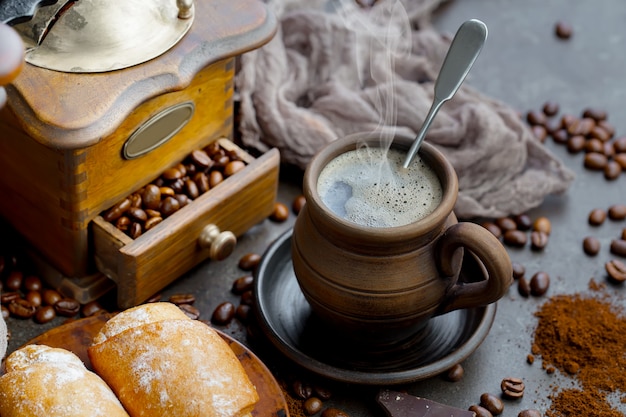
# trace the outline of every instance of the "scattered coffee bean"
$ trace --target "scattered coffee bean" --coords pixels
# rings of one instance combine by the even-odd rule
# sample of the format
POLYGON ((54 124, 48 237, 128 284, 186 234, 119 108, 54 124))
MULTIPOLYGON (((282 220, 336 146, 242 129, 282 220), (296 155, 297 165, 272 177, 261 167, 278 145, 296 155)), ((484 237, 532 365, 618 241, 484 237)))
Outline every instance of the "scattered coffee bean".
POLYGON ((532 276, 529 284, 530 286, 530 293, 535 296, 540 296, 544 295, 547 291, 549 287, 550 283, 550 279, 549 274, 541 271, 536 273, 532 276))
POLYGON ((559 104, 556 102, 552 101, 548 101, 546 102, 545 102, 542 109, 545 115, 549 117, 555 116, 559 112, 560 108, 559 104))
POLYGON ((193 320, 198 320, 200 316, 200 312, 197 308, 190 304, 178 304, 178 306, 187 316, 188 317, 193 320))
POLYGON ((530 295, 531 291, 530 285, 528 280, 524 277, 523 276, 518 279, 518 293, 524 297, 528 297, 530 295))
POLYGON ((37 323, 42 324, 47 323, 51 321, 57 316, 55 310, 53 306, 48 305, 38 308, 35 314, 34 319, 37 323))
POLYGON ((511 230, 515 230, 517 229, 517 225, 513 219, 509 217, 502 217, 495 220, 496 225, 501 229, 503 233, 507 233, 505 232, 511 230))
POLYGON ((254 277, 251 275, 245 275, 235 280, 232 285, 231 290, 234 294, 238 294, 239 295, 243 293, 252 289, 254 284, 254 277))
POLYGON ((520 214, 513 217, 513 219, 515 223, 518 230, 526 231, 531 229, 533 223, 531 219, 528 215, 524 214, 520 214))
POLYGON ((194 295, 189 293, 190 294, 175 294, 169 297, 168 301, 174 304, 179 305, 186 304, 190 305, 194 303, 195 301, 195 297, 194 295))
POLYGON ((287 220, 289 216, 289 210, 285 204, 279 202, 275 202, 273 211, 270 216, 270 219, 276 222, 283 222, 287 220))
POLYGON ((445 377, 448 381, 453 382, 457 382, 461 380, 463 378, 464 374, 464 369, 462 365, 460 364, 456 364, 446 372, 445 377))
POLYGON ((502 413, 504 409, 504 404, 501 399, 494 395, 490 393, 483 393, 480 397, 480 405, 486 409, 494 415, 498 415, 502 413))
POLYGON ((528 239, 527 235, 523 231, 517 230, 507 230, 503 236, 503 240, 507 245, 517 247, 522 247, 526 245, 528 239))
POLYGON ((622 220, 626 219, 626 205, 622 204, 616 204, 611 206, 610 206, 608 210, 608 217, 613 220, 622 220))
POLYGON ((531 125, 538 125, 545 126, 547 122, 547 118, 545 113, 544 112, 536 111, 532 110, 534 111, 529 111, 526 116, 527 122, 531 125))
POLYGON ((508 398, 513 399, 517 399, 523 397, 525 388, 524 382, 520 378, 510 377, 506 377, 501 382, 501 390, 503 395, 508 398))
POLYGON ((36 308, 40 307, 41 306, 43 302, 41 293, 38 291, 28 291, 24 297, 30 304, 36 308))
POLYGON ((533 364, 535 360, 535 356, 531 354, 528 354, 527 357, 527 363, 532 365, 533 364))
POLYGON ((24 290, 29 291, 41 291, 43 288, 43 284, 40 278, 34 275, 29 275, 24 279, 23 286, 24 290))
POLYGON ((21 288, 23 280, 23 273, 20 271, 11 271, 9 275, 5 278, 4 285, 5 288, 11 291, 17 291, 21 288))
POLYGON ((519 412, 518 417, 542 417, 542 415, 540 411, 533 409, 526 409, 519 412))
POLYGON ((622 170, 626 170, 626 152, 622 152, 615 155, 613 159, 616 162, 621 166, 622 170))
POLYGON ((235 307, 233 303, 229 302, 223 302, 217 306, 212 315, 211 320, 214 323, 220 325, 226 325, 230 323, 234 317, 235 313, 235 307))
POLYGON ((468 409, 468 411, 471 411, 475 413, 477 417, 493 417, 493 414, 488 410, 481 406, 477 405, 471 405, 468 409))
POLYGON ((621 234, 621 238, 622 240, 626 240, 626 228, 623 228, 621 234))
POLYGON ((621 174, 622 173, 622 169, 621 165, 617 162, 613 160, 609 160, 607 164, 604 169, 604 177, 608 180, 614 180, 618 178, 621 174))
POLYGON ((323 405, 322 401, 318 398, 314 397, 310 397, 304 402, 303 406, 303 410, 306 415, 311 416, 321 411, 323 405))
POLYGON ((585 155, 584 160, 584 166, 591 170, 599 171, 603 171, 607 165, 608 161, 607 156, 602 153, 590 152, 585 155))
POLYGON ((321 417, 349 417, 349 415, 345 412, 336 408, 327 408, 322 412, 321 417))
POLYGON ((35 315, 36 309, 28 300, 20 298, 9 303, 8 308, 9 312, 14 316, 21 319, 29 319, 35 315))
POLYGON ((81 312, 82 316, 87 317, 93 316, 100 313, 105 311, 104 307, 96 300, 84 304, 81 308, 81 312))
POLYGON ((250 315, 251 307, 251 306, 243 304, 239 304, 241 305, 237 306, 235 314, 238 319, 242 322, 247 322, 250 315))
POLYGON ((626 264, 623 262, 615 259, 606 263, 605 266, 606 271, 610 280, 617 283, 622 283, 626 281, 626 264))
POLYGON ((535 231, 542 232, 548 235, 550 235, 551 231, 551 223, 549 219, 546 217, 542 216, 537 218, 536 218, 534 222, 533 221, 532 230, 535 231))
POLYGON ((492 222, 483 222, 481 225, 486 229, 492 233, 496 238, 498 238, 502 237, 502 231, 499 226, 492 222))
POLYGON ((79 313, 81 305, 77 300, 69 298, 62 298, 54 304, 55 311, 59 315, 67 317, 71 317, 79 313))
POLYGON ((239 268, 245 271, 251 271, 255 269, 259 263, 261 259, 261 255, 254 253, 247 253, 240 258, 238 265, 239 268))
POLYGON ((513 276, 514 279, 519 279, 523 277, 524 277, 525 271, 525 267, 521 264, 517 262, 512 262, 512 266, 513 276))
POLYGON ((247 305, 252 306, 254 303, 254 296, 253 291, 249 290, 242 293, 240 299, 241 303, 247 305))
POLYGON ((293 200, 292 205, 292 209, 294 213, 294 214, 298 215, 304 206, 306 202, 306 197, 305 199, 304 195, 299 195, 293 200))
POLYGON ((599 208, 595 208, 597 209, 594 209, 590 212, 588 217, 588 221, 590 225, 598 226, 600 225, 606 220, 607 214, 605 210, 599 208))
POLYGON ((8 305, 8 304, 21 298, 21 296, 19 292, 15 291, 11 291, 9 292, 4 292, 0 294, 0 303, 4 305, 8 305))
POLYGON ((322 400, 325 401, 329 400, 332 396, 332 392, 328 388, 318 385, 313 385, 313 391, 316 396, 322 400))
POLYGON ((584 238, 583 243, 583 249, 586 254, 592 256, 594 256, 598 254, 600 250, 600 246, 601 246, 600 242, 597 238, 590 236, 584 238))
POLYGON ((575 154, 580 152, 584 150, 585 148, 586 143, 586 139, 584 136, 580 135, 574 135, 576 136, 572 136, 567 140, 566 147, 569 152, 575 154))
POLYGON ((295 397, 300 399, 305 400, 311 397, 313 393, 312 385, 306 382, 299 380, 294 380, 291 385, 293 393, 295 397))
POLYGON ((547 246, 548 240, 548 236, 546 233, 538 231, 533 231, 531 234, 531 248, 535 250, 542 250, 547 246))
POLYGON ((611 241, 610 250, 610 252, 614 254, 622 257, 626 257, 626 240, 620 239, 615 239, 611 241))

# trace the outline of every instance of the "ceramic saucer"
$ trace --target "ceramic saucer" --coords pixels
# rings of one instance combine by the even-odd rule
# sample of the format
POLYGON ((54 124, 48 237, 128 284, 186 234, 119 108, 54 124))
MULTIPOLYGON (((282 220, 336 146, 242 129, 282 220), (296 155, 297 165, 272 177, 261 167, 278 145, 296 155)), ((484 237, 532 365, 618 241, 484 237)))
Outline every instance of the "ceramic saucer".
MULTIPOLYGON (((293 269, 291 258, 291 244, 292 230, 288 230, 272 243, 265 253, 257 269, 255 281, 256 312, 259 323, 264 333, 274 347, 297 364, 319 375, 338 381, 370 385, 387 385, 413 382, 431 377, 444 371, 467 358, 482 342, 489 332, 496 313, 496 303, 483 307, 455 311, 430 319, 422 331, 412 339, 396 345, 372 351, 351 344, 340 336, 332 333, 312 312, 299 287, 293 269)), ((463 268, 476 274, 478 265, 463 268)), ((473 281, 469 276, 465 281, 473 281)))

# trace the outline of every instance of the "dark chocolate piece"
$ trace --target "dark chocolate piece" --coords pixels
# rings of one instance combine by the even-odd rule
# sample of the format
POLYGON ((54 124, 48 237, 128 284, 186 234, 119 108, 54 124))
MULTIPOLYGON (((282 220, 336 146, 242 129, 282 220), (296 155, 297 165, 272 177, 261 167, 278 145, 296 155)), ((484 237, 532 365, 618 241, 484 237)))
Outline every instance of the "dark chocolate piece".
POLYGON ((434 401, 414 396, 404 393, 386 390, 383 390, 378 393, 377 401, 383 408, 389 417, 476 417, 475 412, 460 409, 435 402, 434 401))

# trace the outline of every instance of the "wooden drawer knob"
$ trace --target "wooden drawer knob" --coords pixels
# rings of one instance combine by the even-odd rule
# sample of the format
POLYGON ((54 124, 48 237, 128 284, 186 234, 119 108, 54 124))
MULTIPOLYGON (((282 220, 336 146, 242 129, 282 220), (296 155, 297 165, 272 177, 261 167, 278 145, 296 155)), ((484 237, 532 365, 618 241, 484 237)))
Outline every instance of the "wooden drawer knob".
POLYGON ((201 248, 205 249, 209 249, 209 257, 214 260, 223 260, 231 254, 237 242, 236 236, 231 231, 225 231, 221 232, 217 226, 213 224, 211 224, 204 227, 198 239, 198 242, 201 248))

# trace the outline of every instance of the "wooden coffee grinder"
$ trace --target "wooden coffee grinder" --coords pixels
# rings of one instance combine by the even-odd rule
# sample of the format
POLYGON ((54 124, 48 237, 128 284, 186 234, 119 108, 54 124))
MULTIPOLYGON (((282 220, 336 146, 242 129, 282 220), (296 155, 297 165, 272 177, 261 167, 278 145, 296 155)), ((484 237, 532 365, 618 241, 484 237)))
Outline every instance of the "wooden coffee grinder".
POLYGON ((25 45, 25 64, 16 79, 6 87, 7 103, 0 113, 0 215, 22 235, 38 261, 41 275, 64 293, 86 303, 116 285, 121 309, 142 302, 190 269, 207 258, 222 259, 231 253, 237 237, 270 214, 277 194, 279 156, 276 149, 254 158, 232 143, 235 57, 269 42, 276 29, 276 20, 260 0, 47 0, 0 0, 5 19, 20 35, 25 45), (215 143, 244 161, 246 167, 134 239, 103 219, 102 214, 182 161, 193 152, 215 143), (27 4, 26 14, 5 15, 27 4))

